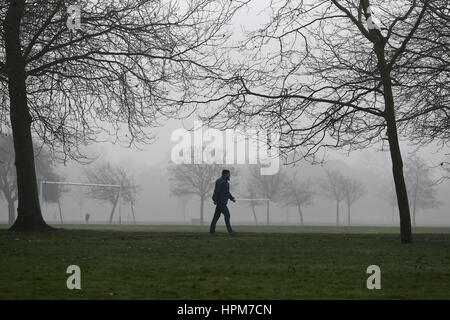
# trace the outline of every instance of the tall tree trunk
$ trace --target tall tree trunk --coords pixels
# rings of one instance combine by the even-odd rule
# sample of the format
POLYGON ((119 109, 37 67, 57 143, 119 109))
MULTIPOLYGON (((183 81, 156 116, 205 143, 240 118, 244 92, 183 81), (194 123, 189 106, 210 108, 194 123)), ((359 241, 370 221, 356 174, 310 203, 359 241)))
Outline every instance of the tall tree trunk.
POLYGON ((341 201, 337 200, 336 205, 336 225, 339 226, 339 210, 340 202, 341 201))
POLYGON ((259 224, 257 223, 257 219, 255 210, 255 206, 253 205, 251 205, 252 210, 255 223, 255 225, 259 224))
POLYGON ((134 207, 133 203, 130 204, 132 213, 133 220, 133 224, 136 224, 135 218, 134 207))
POLYGON ((204 225, 204 205, 205 197, 203 196, 201 196, 200 213, 200 221, 201 225, 204 225))
MULTIPOLYGON (((400 150, 397 136, 395 120, 388 120, 388 132, 390 144, 390 150, 393 166, 393 172, 396 189, 397 198, 399 210, 400 222, 401 242, 406 244, 412 242, 411 223, 410 213, 408 200, 406 187, 403 172, 403 164, 400 150)), ((394 112, 392 109, 392 115, 388 118, 394 118, 394 112)))
POLYGON ((348 226, 350 226, 350 220, 351 210, 351 206, 348 202, 347 204, 347 208, 348 218, 348 226))
POLYGON ((297 204, 299 214, 300 220, 300 224, 302 225, 304 224, 303 215, 303 214, 300 204, 297 204))
POLYGON ((114 202, 112 210, 110 214, 109 224, 112 224, 113 218, 114 213, 118 202, 120 196, 120 192, 119 192, 116 197, 115 202, 114 202))
POLYGON ((411 219, 406 187, 403 170, 403 163, 398 138, 395 114, 394 101, 390 73, 385 58, 384 47, 385 45, 381 39, 375 45, 375 50, 378 60, 378 66, 383 83, 385 108, 384 112, 387 128, 387 134, 390 148, 390 152, 392 163, 392 170, 395 184, 400 220, 401 243, 412 243, 411 223, 411 219))
POLYGON ((24 10, 25 0, 16 0, 10 2, 4 23, 6 63, 6 70, 9 82, 8 87, 10 102, 10 118, 12 129, 14 143, 16 172, 17 176, 18 204, 18 216, 10 231, 44 231, 53 229, 47 225, 43 219, 39 202, 32 138, 31 131, 31 124, 32 120, 27 103, 25 62, 22 56, 20 41, 20 26, 24 10))
POLYGON ((15 201, 13 200, 8 200, 8 219, 9 225, 12 225, 14 223, 15 219, 15 201))
POLYGON ((60 218, 61 224, 63 224, 62 209, 60 202, 60 200, 58 197, 57 201, 59 209, 60 218))
POLYGON ((266 209, 267 213, 267 224, 268 226, 270 222, 269 218, 270 212, 270 201, 267 201, 267 205, 266 209))

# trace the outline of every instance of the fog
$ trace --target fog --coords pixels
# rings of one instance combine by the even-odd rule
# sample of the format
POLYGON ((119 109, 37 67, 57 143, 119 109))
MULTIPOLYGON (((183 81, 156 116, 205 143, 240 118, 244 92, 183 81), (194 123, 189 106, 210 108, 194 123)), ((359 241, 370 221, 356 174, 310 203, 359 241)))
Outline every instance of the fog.
MULTIPOLYGON (((156 138, 154 143, 126 149, 109 141, 88 146, 82 151, 95 160, 87 165, 72 161, 57 165, 57 170, 67 182, 84 183, 88 182, 83 172, 88 167, 94 167, 102 162, 123 168, 140 188, 134 208, 136 223, 182 223, 191 224, 193 219, 198 219, 200 203, 198 195, 191 195, 184 212, 181 202, 171 194, 171 185, 168 169, 171 151, 176 143, 170 140, 174 129, 192 126, 193 117, 186 121, 170 120, 162 123, 161 127, 152 131, 156 138)), ((333 200, 325 196, 319 185, 325 178, 326 170, 336 170, 345 176, 356 179, 364 186, 364 194, 352 205, 352 225, 399 225, 398 208, 393 209, 386 199, 393 191, 385 186, 393 187, 390 157, 386 147, 375 145, 368 149, 347 153, 334 150, 326 150, 324 163, 312 165, 304 161, 299 161, 293 169, 291 165, 288 170, 297 170, 300 179, 309 179, 314 186, 313 204, 303 209, 305 225, 335 224, 336 206, 333 200)), ((89 187, 72 186, 65 189, 60 202, 65 223, 85 223, 85 214, 91 214, 90 223, 107 223, 112 207, 111 203, 88 198, 89 187)), ((420 226, 450 226, 450 180, 444 180, 434 186, 438 206, 417 210, 416 224, 420 226)), ((419 149, 404 140, 401 144, 403 158, 405 165, 412 154, 416 154, 430 166, 433 180, 439 180, 447 173, 438 167, 450 150, 436 146, 430 146, 419 149)), ((233 21, 234 38, 239 39, 244 29, 250 29, 267 20, 268 15, 260 10, 264 5, 254 6, 240 12, 233 21)), ((295 207, 282 207, 282 202, 273 200, 270 204, 270 220, 272 224, 299 225, 298 211, 295 207)), ((255 224, 251 209, 246 202, 239 201, 230 205, 231 215, 233 223, 255 224)), ((238 177, 231 176, 231 191, 237 199, 245 197, 246 173, 249 165, 236 165, 239 171, 238 177)), ((59 210, 57 204, 43 204, 43 214, 45 221, 59 223, 59 210)), ((118 223, 120 213, 121 223, 128 224, 133 222, 130 206, 124 204, 115 212, 114 223, 118 223)), ((211 220, 214 210, 214 205, 211 200, 212 188, 205 203, 205 225, 211 220)), ((256 206, 258 224, 264 225, 266 220, 266 206, 256 206)), ((8 210, 6 202, 0 198, 0 220, 4 222, 8 221, 8 210)), ((340 207, 341 225, 345 225, 347 212, 343 201, 340 207)), ((219 169, 216 175, 218 179, 221 173, 219 169)))
MULTIPOLYGON (((171 184, 167 169, 170 162, 170 153, 176 142, 171 141, 171 135, 174 130, 183 126, 188 127, 187 122, 169 121, 157 131, 157 140, 152 144, 145 146, 140 150, 118 146, 108 142, 91 145, 83 151, 95 160, 90 164, 81 164, 73 161, 57 165, 57 170, 67 182, 88 182, 83 172, 86 168, 105 162, 124 168, 140 188, 134 210, 136 223, 173 224, 192 224, 192 220, 200 217, 200 200, 198 196, 190 196, 185 209, 185 218, 182 204, 177 197, 171 195, 171 184)), ((300 179, 309 179, 315 185, 312 205, 304 208, 304 225, 336 225, 335 201, 324 195, 318 183, 324 179, 326 170, 337 170, 345 176, 357 179, 364 185, 365 193, 352 207, 352 225, 389 225, 398 226, 399 220, 397 207, 394 211, 383 195, 388 195, 391 190, 386 189, 386 181, 393 187, 389 154, 378 146, 372 148, 347 154, 333 150, 327 150, 324 163, 312 165, 302 160, 294 165, 281 166, 282 173, 285 169, 298 171, 300 179)), ((112 207, 111 203, 88 198, 89 187, 70 186, 62 195, 61 202, 64 223, 85 223, 85 214, 91 214, 89 223, 107 223, 112 207)), ((450 226, 450 180, 445 180, 436 185, 436 196, 440 206, 433 208, 417 209, 416 226, 450 226)), ((449 153, 442 149, 436 154, 437 147, 429 147, 418 150, 404 142, 402 147, 405 164, 409 156, 415 153, 425 160, 432 169, 433 180, 438 180, 445 172, 439 168, 439 163, 443 161, 442 154, 449 153)), ((299 225, 299 216, 296 207, 282 207, 278 201, 270 201, 270 224, 299 225)), ((251 208, 244 200, 229 205, 232 221, 236 224, 255 224, 251 208)), ((245 197, 248 165, 235 165, 239 172, 237 177, 232 176, 230 183, 232 193, 237 199, 245 197)), ((43 207, 43 217, 48 222, 60 224, 58 205, 45 203, 43 207)), ((205 225, 209 224, 214 212, 214 205, 211 200, 212 188, 205 202, 205 225)), ((132 213, 129 205, 123 204, 120 212, 122 224, 133 224, 132 213)), ((258 225, 266 225, 266 204, 255 207, 258 225)), ((1 222, 7 222, 8 212, 6 202, 1 200, 1 222)), ((346 225, 347 213, 345 204, 341 202, 340 209, 341 225, 346 225)), ((119 207, 115 213, 113 224, 119 224, 119 207)), ((217 179, 222 174, 218 170, 217 179)), ((223 164, 223 168, 230 167, 223 164)))

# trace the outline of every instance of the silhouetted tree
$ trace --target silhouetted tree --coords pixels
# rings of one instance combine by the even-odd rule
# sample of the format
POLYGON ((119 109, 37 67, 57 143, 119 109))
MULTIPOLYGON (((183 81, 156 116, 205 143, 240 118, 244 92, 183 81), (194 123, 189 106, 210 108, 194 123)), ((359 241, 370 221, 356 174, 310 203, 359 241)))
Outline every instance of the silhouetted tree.
POLYGON ((340 172, 333 170, 327 170, 325 173, 325 179, 321 181, 320 186, 324 192, 325 196, 329 197, 336 201, 336 225, 339 226, 339 210, 341 201, 345 199, 345 195, 343 187, 344 182, 344 178, 340 172))
POLYGON ((435 182, 433 180, 431 176, 431 167, 421 158, 413 154, 406 163, 405 175, 413 212, 413 226, 416 226, 416 215, 418 208, 423 209, 437 207, 439 203, 436 198, 435 182))
POLYGON ((229 22, 237 8, 244 4, 240 1, 211 0, 195 0, 180 4, 174 1, 151 0, 105 1, 47 0, 8 0, 0 2, 0 20, 2 27, 0 34, 0 90, 8 107, 4 110, 9 114, 9 119, 1 115, 0 120, 9 122, 13 132, 18 191, 18 218, 10 230, 34 231, 50 229, 43 219, 39 203, 33 151, 32 133, 38 135, 42 141, 56 150, 61 150, 63 159, 80 157, 79 147, 95 141, 99 133, 114 135, 119 142, 130 144, 152 141, 152 137, 147 129, 157 126, 157 119, 179 113, 182 100, 195 97, 197 91, 210 84, 210 77, 221 64, 222 55, 217 52, 230 35, 222 28, 229 22), (81 28, 77 30, 68 30, 68 5, 78 5, 81 9, 81 28))
POLYGON ((351 178, 344 178, 342 181, 342 189, 344 196, 344 201, 346 202, 347 206, 347 212, 348 214, 347 219, 347 223, 350 227, 351 207, 358 199, 362 197, 365 191, 364 189, 364 185, 360 182, 351 178))
MULTIPOLYGON (((265 25, 247 33, 247 37, 239 48, 240 56, 227 65, 228 74, 220 77, 217 87, 206 93, 203 102, 223 100, 218 109, 204 116, 213 125, 224 127, 240 127, 251 126, 278 132, 281 136, 280 149, 287 154, 294 150, 300 157, 311 157, 314 162, 319 151, 325 147, 353 150, 367 147, 375 143, 388 143, 390 152, 400 218, 401 243, 412 243, 410 211, 403 170, 403 163, 398 134, 408 135, 414 126, 414 119, 439 112, 439 119, 444 119, 443 124, 448 123, 448 104, 444 103, 430 104, 429 93, 434 90, 433 101, 447 101, 448 91, 425 87, 430 75, 425 72, 432 70, 434 79, 443 84, 448 83, 444 68, 437 68, 432 59, 439 59, 438 53, 429 58, 429 51, 416 50, 422 43, 430 26, 427 21, 437 14, 433 8, 440 8, 444 20, 449 16, 445 0, 402 1, 337 0, 323 1, 313 5, 309 2, 284 0, 276 3, 271 1, 267 11, 272 15, 265 25), (376 5, 376 16, 372 13, 371 4, 376 5)), ((435 43, 448 58, 448 42, 435 43)), ((434 35, 429 44, 433 44, 434 35)))
POLYGON ((127 173, 125 169, 119 166, 114 166, 109 163, 103 163, 98 166, 86 169, 84 173, 86 180, 90 183, 94 184, 115 185, 120 186, 120 188, 115 188, 98 186, 90 187, 87 196, 94 199, 111 203, 113 207, 110 214, 109 223, 112 223, 114 214, 119 200, 121 199, 124 204, 129 204, 133 215, 133 221, 135 224, 134 209, 134 205, 136 202, 139 192, 139 187, 134 182, 131 176, 127 173))
POLYGON ((203 226, 204 222, 204 202, 213 191, 216 179, 220 177, 223 167, 222 165, 202 163, 200 164, 186 164, 171 164, 168 168, 168 172, 170 176, 170 180, 172 183, 171 190, 171 194, 178 197, 189 195, 197 195, 200 199, 200 221, 203 226))
POLYGON ((450 137, 450 81, 447 81, 450 77, 450 16, 448 0, 434 0, 428 2, 429 8, 413 39, 407 47, 401 60, 405 71, 402 77, 409 80, 409 90, 404 91, 404 95, 413 95, 407 99, 412 102, 416 112, 407 118, 413 125, 409 127, 408 134, 414 141, 427 146, 433 141, 443 145, 448 144, 450 137))
POLYGON ((283 185, 284 185, 283 190, 280 194, 280 198, 279 202, 285 207, 295 206, 298 211, 301 225, 304 225, 303 208, 309 206, 313 203, 314 192, 313 183, 309 178, 305 180, 300 178, 296 170, 294 173, 291 173, 285 177, 283 185))

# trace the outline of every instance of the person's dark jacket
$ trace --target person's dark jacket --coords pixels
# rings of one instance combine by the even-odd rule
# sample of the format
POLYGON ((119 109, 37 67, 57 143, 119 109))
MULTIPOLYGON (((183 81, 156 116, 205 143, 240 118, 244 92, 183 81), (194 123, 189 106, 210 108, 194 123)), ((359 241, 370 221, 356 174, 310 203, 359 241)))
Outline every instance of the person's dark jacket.
POLYGON ((212 198, 213 201, 217 203, 217 205, 227 205, 228 201, 229 198, 230 200, 234 198, 230 192, 229 189, 229 182, 223 177, 222 177, 216 180, 214 191, 212 198))

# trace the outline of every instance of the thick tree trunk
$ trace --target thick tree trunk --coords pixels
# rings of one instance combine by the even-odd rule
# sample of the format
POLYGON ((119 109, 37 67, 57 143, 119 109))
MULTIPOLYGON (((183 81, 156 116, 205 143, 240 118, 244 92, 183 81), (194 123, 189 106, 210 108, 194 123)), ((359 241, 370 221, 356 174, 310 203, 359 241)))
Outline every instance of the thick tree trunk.
POLYGON ((303 213, 300 205, 299 204, 297 205, 300 219, 300 224, 303 225, 304 223, 303 217, 303 213))
POLYGON ((9 82, 8 86, 10 102, 10 118, 14 142, 16 172, 17 176, 18 202, 18 216, 10 231, 43 231, 53 229, 47 225, 43 219, 39 202, 32 138, 31 131, 31 125, 32 119, 27 104, 25 64, 21 51, 20 40, 20 25, 24 10, 24 0, 10 1, 10 3, 4 23, 6 62, 6 70, 9 82))
POLYGON ((392 86, 390 76, 390 72, 387 65, 384 54, 384 44, 379 41, 374 45, 378 60, 378 66, 383 83, 385 108, 384 112, 387 128, 387 134, 390 148, 390 152, 392 163, 392 168, 396 191, 400 220, 401 243, 412 243, 411 220, 406 186, 403 171, 403 163, 399 143, 396 122, 392 86))
POLYGON ((339 226, 339 211, 340 201, 337 201, 336 204, 336 225, 339 226))
POLYGON ((252 210, 255 223, 255 225, 259 224, 257 223, 257 219, 255 210, 255 206, 253 205, 251 206, 252 210))
POLYGON ((15 201, 13 200, 8 200, 8 219, 9 225, 13 225, 13 224, 15 220, 15 201))
MULTIPOLYGON (((397 135, 395 121, 389 120, 388 131, 390 146, 390 150, 393 167, 392 167, 394 179, 396 187, 396 191, 399 210, 400 221, 401 243, 412 243, 411 222, 410 213, 408 200, 406 187, 403 172, 403 164, 400 150, 397 135)), ((391 117, 393 117, 393 109, 391 117)))

